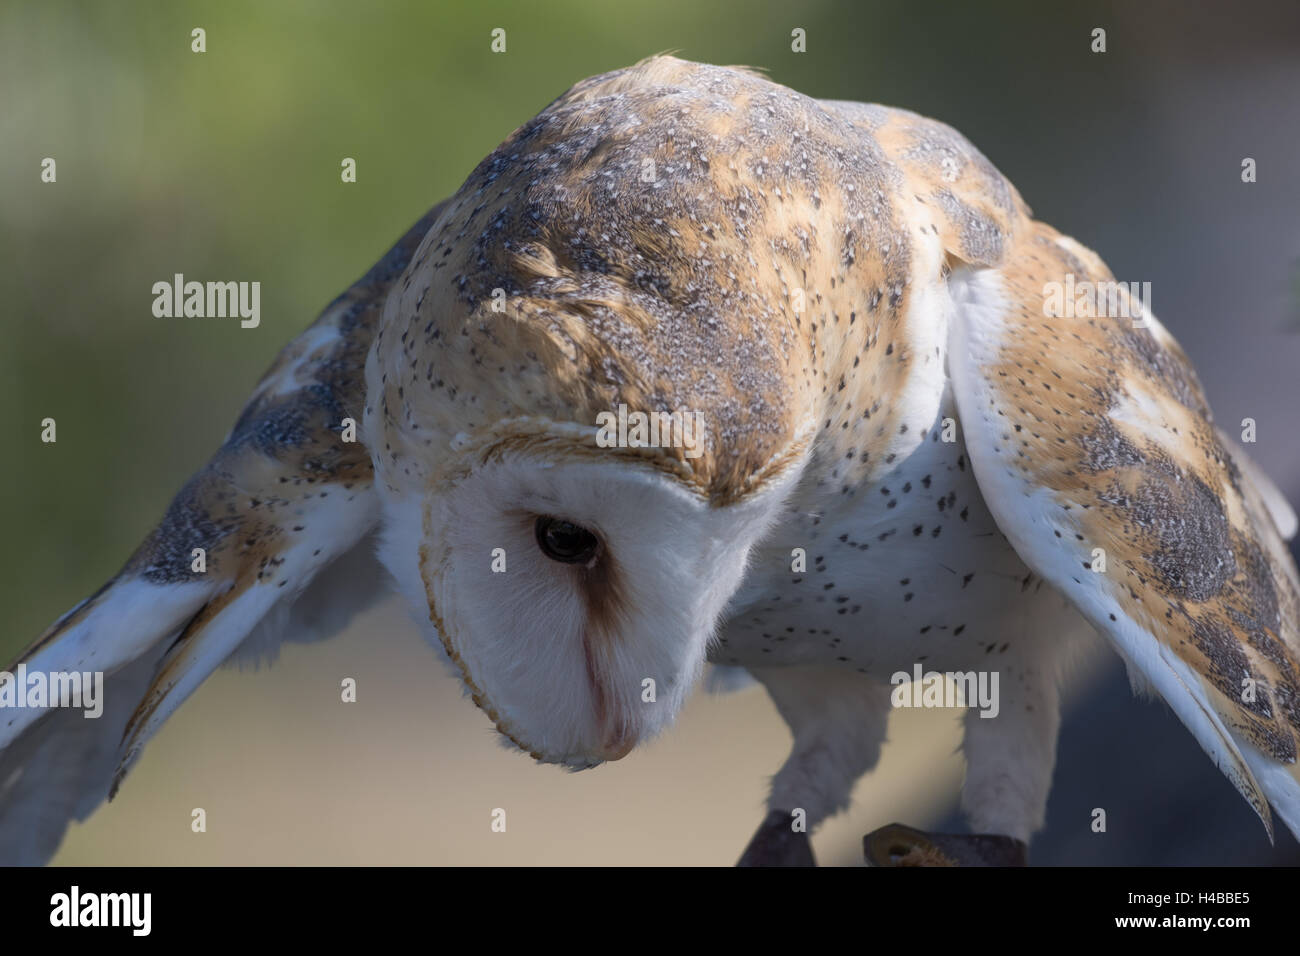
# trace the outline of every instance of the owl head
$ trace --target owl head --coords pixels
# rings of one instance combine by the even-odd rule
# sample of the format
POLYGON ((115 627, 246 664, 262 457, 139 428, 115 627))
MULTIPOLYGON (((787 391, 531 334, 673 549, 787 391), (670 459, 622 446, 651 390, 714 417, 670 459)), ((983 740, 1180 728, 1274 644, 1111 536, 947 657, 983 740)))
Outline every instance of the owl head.
POLYGON ((544 427, 532 420, 503 424, 464 446, 423 492, 391 502, 384 556, 428 632, 454 662, 469 693, 507 739, 540 760, 579 769, 619 758, 672 721, 700 673, 718 618, 741 581, 752 546, 780 510, 785 482, 778 477, 752 496, 720 508, 652 456, 604 453, 575 427, 544 427))
MULTIPOLYGON (((535 290, 517 291, 494 313, 490 288, 466 302, 450 296, 435 272, 427 290, 415 281, 389 308, 384 335, 370 355, 366 427, 386 516, 384 559, 429 635, 453 661, 469 693, 509 741, 541 760, 579 769, 621 757, 674 719, 702 669, 716 624, 743 577, 752 548, 779 516, 811 445, 770 390, 744 394, 743 380, 760 383, 763 368, 712 342, 710 360, 660 358, 666 322, 635 302, 610 298, 593 320, 593 304, 535 290), (712 371, 699 380, 678 373, 690 368, 712 371)), ((674 347, 703 351, 705 343, 677 341, 674 347)))

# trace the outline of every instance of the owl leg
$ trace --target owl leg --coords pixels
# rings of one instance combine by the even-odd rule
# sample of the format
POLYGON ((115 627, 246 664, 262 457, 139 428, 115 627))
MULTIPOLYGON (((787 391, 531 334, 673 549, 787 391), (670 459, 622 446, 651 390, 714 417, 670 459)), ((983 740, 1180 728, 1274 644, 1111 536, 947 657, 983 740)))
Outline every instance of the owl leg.
POLYGON ((928 834, 896 823, 869 834, 863 840, 868 863, 879 866, 1026 866, 1029 837, 1043 825, 1054 765, 1060 721, 1059 677, 1065 662, 1083 648, 1091 631, 1081 619, 1052 617, 1038 613, 1006 628, 1006 642, 992 654, 982 652, 974 658, 974 673, 983 683, 979 701, 971 701, 966 713, 963 749, 967 765, 961 804, 973 832, 969 834, 928 834))
POLYGON ((1027 845, 1031 835, 1043 825, 1054 765, 1060 721, 1060 704, 1056 662, 1045 657, 1035 660, 1030 654, 1017 658, 1010 655, 998 664, 999 679, 996 710, 971 707, 966 714, 963 750, 968 765, 962 792, 962 807, 974 832, 1008 837, 1027 845))
POLYGON ((848 806, 852 788, 860 776, 876 764, 885 735, 890 708, 889 686, 861 674, 834 669, 812 668, 752 669, 754 676, 763 683, 794 737, 791 754, 773 779, 768 804, 769 811, 737 864, 743 866, 815 866, 809 834, 819 822, 848 806))
MULTIPOLYGON (((867 862, 876 866, 1026 866, 1028 838, 1043 822, 1054 762, 1059 719, 1059 701, 1054 668, 1037 669, 1018 659, 999 663, 997 692, 966 711, 964 750, 967 766, 961 804, 974 832, 970 834, 929 834, 897 823, 872 832, 863 839, 867 862)), ((986 679, 991 681, 993 671, 986 671, 986 679)))

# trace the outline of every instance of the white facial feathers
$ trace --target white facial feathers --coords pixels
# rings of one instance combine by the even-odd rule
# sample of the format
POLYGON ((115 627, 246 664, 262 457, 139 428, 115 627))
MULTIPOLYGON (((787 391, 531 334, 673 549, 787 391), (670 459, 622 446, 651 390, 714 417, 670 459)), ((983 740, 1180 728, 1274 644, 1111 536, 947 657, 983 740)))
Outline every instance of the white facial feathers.
POLYGON ((797 469, 745 501, 721 509, 640 461, 539 457, 535 449, 485 456, 471 450, 469 467, 456 467, 427 494, 396 499, 390 504, 384 558, 433 636, 457 665, 469 691, 505 736, 540 760, 581 768, 621 756, 671 723, 700 674, 716 622, 743 575, 750 548, 774 518, 797 469), (537 518, 550 516, 589 530, 599 541, 598 554, 587 564, 565 564, 544 554, 535 534, 537 518))

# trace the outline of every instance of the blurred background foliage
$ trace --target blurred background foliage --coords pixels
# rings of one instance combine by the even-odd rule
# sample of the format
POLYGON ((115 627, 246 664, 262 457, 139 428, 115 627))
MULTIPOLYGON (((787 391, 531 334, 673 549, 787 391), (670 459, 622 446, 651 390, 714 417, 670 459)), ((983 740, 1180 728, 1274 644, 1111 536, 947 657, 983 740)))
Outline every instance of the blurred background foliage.
MULTIPOLYGON (((50 621, 113 574, 180 484, 218 445, 253 384, 278 350, 432 203, 450 193, 501 139, 576 81, 669 49, 688 59, 765 67, 772 79, 816 97, 883 102, 934 116, 958 127, 1010 177, 1038 215, 1102 253, 1120 280, 1153 282, 1155 311, 1191 353, 1222 422, 1257 419, 1260 438, 1253 452, 1295 501, 1300 497, 1296 336, 1286 334, 1300 219, 1300 7, 1293 3, 1128 3, 702 2, 601 3, 566 0, 479 3, 323 2, 62 2, 6 0, 0 10, 0 392, 6 468, 0 469, 0 498, 8 546, 0 554, 0 656, 8 660, 50 621), (262 324, 153 318, 151 285, 178 272, 197 279, 260 280, 262 324), (1259 182, 1242 185, 1239 164, 1246 155, 1258 160, 1259 182), (58 184, 39 182, 42 158, 57 159, 58 184), (41 444, 39 422, 57 419, 58 444, 41 444), (358 161, 358 183, 339 182, 343 157, 358 161), (1092 28, 1107 29, 1108 52, 1090 52, 1092 28), (507 53, 490 53, 490 31, 507 30, 507 53), (790 52, 792 28, 807 30, 807 53, 790 52), (206 29, 207 53, 190 52, 192 28, 206 29)), ((742 832, 759 817, 746 805, 742 832)))

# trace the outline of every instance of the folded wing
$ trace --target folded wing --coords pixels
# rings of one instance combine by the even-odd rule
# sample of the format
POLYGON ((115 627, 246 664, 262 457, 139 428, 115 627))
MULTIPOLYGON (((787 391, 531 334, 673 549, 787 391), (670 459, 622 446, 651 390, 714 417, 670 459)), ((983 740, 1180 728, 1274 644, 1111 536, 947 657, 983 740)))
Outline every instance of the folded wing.
POLYGON ((1292 831, 1300 835, 1300 792, 1295 763, 1300 723, 1300 582, 1282 539, 1295 531, 1295 514, 1243 454, 1232 452, 1215 426, 1195 373, 1178 344, 1093 253, 1043 224, 1023 224, 999 266, 983 269, 952 258, 949 365, 963 430, 977 479, 999 526, 1026 563, 1064 593, 1169 704, 1271 830, 1270 803, 1292 831))

